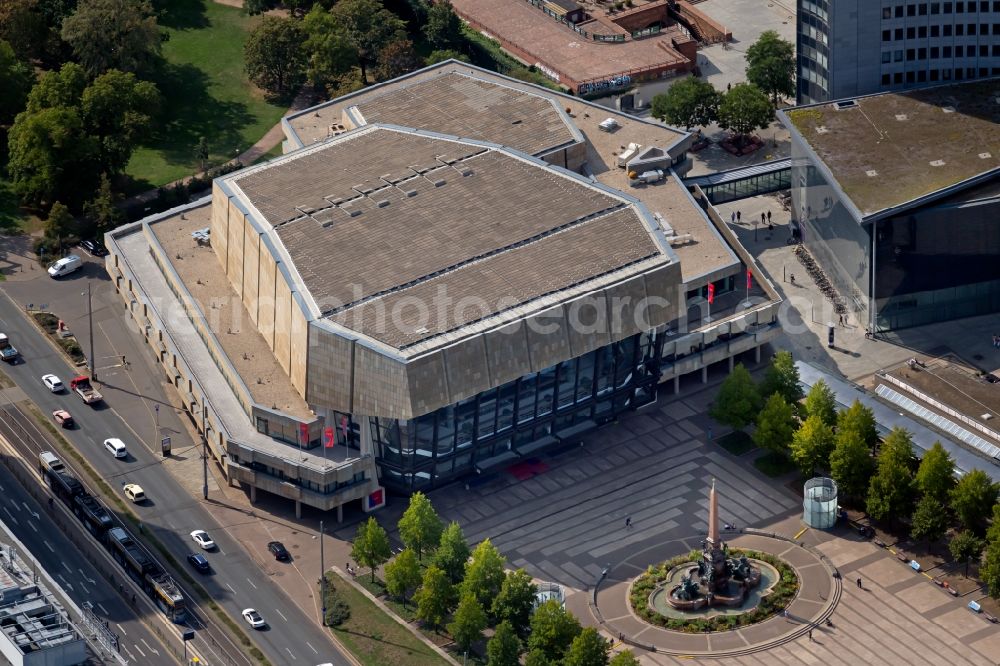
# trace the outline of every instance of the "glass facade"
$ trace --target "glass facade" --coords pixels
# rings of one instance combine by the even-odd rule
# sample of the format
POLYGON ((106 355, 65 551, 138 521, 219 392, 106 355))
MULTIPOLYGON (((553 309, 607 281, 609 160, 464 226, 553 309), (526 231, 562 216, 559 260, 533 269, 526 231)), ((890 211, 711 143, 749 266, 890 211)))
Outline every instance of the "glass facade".
POLYGON ((830 9, 828 0, 799 0, 797 19, 796 49, 797 57, 797 98, 800 104, 827 100, 830 96, 829 71, 830 9))
POLYGON ((655 332, 639 334, 537 372, 409 421, 371 417, 368 421, 383 485, 404 492, 439 486, 461 476, 503 464, 573 437, 613 419, 619 414, 655 400, 660 370, 660 340, 655 332))

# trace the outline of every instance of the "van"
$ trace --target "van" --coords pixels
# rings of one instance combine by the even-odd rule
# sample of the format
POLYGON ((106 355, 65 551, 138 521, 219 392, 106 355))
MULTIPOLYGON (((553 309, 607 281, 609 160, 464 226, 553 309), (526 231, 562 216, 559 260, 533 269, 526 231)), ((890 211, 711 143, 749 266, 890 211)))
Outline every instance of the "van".
POLYGON ((104 446, 114 457, 119 459, 127 457, 127 450, 122 440, 115 438, 110 438, 105 440, 104 441, 104 446))
POLYGON ((50 451, 42 451, 39 455, 39 466, 40 470, 49 470, 53 472, 64 472, 65 470, 64 466, 60 459, 50 451))
POLYGON ((47 270, 50 277, 55 278, 64 276, 74 272, 82 267, 82 259, 77 255, 69 255, 58 260, 50 265, 47 270))

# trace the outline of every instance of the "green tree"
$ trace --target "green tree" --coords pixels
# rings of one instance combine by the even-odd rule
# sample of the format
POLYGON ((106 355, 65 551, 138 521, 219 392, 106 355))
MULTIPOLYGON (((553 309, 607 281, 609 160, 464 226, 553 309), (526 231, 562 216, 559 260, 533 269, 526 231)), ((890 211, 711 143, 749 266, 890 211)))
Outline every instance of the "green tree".
POLYGON ((718 113, 718 123, 721 128, 731 131, 735 134, 737 143, 741 146, 754 130, 767 128, 774 116, 774 111, 768 98, 762 91, 752 84, 740 83, 724 94, 720 103, 718 113))
POLYGON ((277 0, 244 0, 243 5, 244 10, 251 16, 262 14, 276 7, 278 3, 277 0))
POLYGON ((750 46, 746 52, 747 70, 747 79, 761 90, 771 96, 775 107, 777 105, 779 95, 786 96, 794 95, 796 63, 794 45, 783 39, 772 29, 761 34, 757 41, 750 46))
POLYGON ((959 563, 965 565, 965 570, 964 574, 967 578, 970 562, 978 560, 982 554, 984 546, 984 541, 978 537, 972 532, 967 530, 958 533, 953 537, 949 543, 949 550, 953 558, 959 563))
POLYGON ((375 572, 377 568, 389 560, 391 556, 391 546, 386 532, 374 517, 370 517, 368 521, 359 525, 351 549, 351 557, 361 565, 371 569, 372 581, 375 582, 375 572))
POLYGON ((442 50, 435 50, 430 53, 425 60, 425 65, 433 65, 451 59, 467 63, 471 62, 470 58, 463 53, 452 49, 446 49, 442 50))
POLYGON ((803 397, 798 370, 791 353, 783 350, 778 352, 773 356, 760 385, 760 392, 762 396, 769 396, 775 393, 780 394, 789 405, 796 405, 803 397))
POLYGON ((892 430, 883 443, 876 462, 876 471, 870 482, 866 504, 867 512, 877 520, 888 519, 894 521, 909 516, 912 509, 913 483, 913 457, 911 436, 906 430, 897 427, 892 430))
POLYGON ((819 415, 810 415, 806 419, 794 433, 791 444, 791 458, 805 475, 811 477, 814 472, 828 464, 834 445, 834 434, 832 428, 824 422, 819 415))
POLYGON ((868 447, 852 429, 837 429, 834 440, 834 448, 830 456, 830 469, 832 478, 837 482, 839 490, 845 497, 858 500, 864 497, 874 470, 874 464, 868 447))
POLYGON ((506 621, 521 636, 525 636, 529 627, 531 614, 533 609, 538 588, 524 569, 519 569, 515 571, 506 573, 498 595, 493 599, 491 613, 499 621, 506 621))
POLYGON ((44 231, 45 238, 60 247, 70 238, 75 237, 79 237, 79 225, 66 206, 57 201, 53 205, 45 222, 44 231))
POLYGON ((519 666, 519 657, 521 650, 521 643, 516 632, 507 621, 502 621, 496 628, 494 635, 488 642, 486 647, 487 655, 487 666, 519 666))
POLYGON ((301 24, 306 37, 303 47, 308 59, 307 77, 311 85, 324 89, 329 93, 338 87, 343 77, 349 73, 359 62, 356 48, 334 16, 317 4, 305 16, 301 24))
POLYGON ((354 47, 362 75, 362 81, 367 82, 367 66, 374 62, 382 48, 393 41, 405 38, 405 23, 382 5, 381 0, 340 0, 331 10, 336 23, 354 47))
POLYGON ((3 93, 0 97, 0 127, 7 126, 12 123, 16 115, 24 109, 27 101, 27 97, 34 81, 34 73, 31 67, 17 59, 14 50, 8 42, 0 40, 0 89, 3 93))
POLYGON ((441 534, 438 548, 434 556, 434 563, 446 573, 452 583, 456 584, 460 582, 464 575, 466 564, 470 556, 471 552, 461 528, 457 522, 452 521, 441 534))
POLYGON ((199 161, 201 171, 205 171, 207 162, 210 155, 210 149, 208 141, 206 137, 202 134, 199 138, 196 148, 196 156, 199 161))
POLYGON ((872 410, 863 405, 856 399, 851 407, 838 413, 837 426, 838 436, 845 431, 851 431, 851 436, 861 441, 874 455, 879 439, 876 423, 872 410))
POLYGON ((108 172, 114 174, 121 173, 127 164, 137 143, 148 136, 160 103, 160 92, 152 82, 138 80, 134 74, 111 70, 97 77, 84 91, 81 97, 81 110, 87 131, 98 140, 101 163, 108 172))
POLYGON ((79 62, 92 77, 112 69, 128 72, 140 71, 152 63, 159 54, 162 38, 152 5, 146 0, 80 0, 74 13, 63 20, 61 36, 72 48, 79 62))
POLYGON ((92 199, 84 203, 83 210, 87 225, 87 231, 98 236, 117 227, 124 220, 124 215, 117 205, 119 197, 112 189, 110 180, 106 174, 102 174, 99 188, 92 199))
POLYGON ((803 410, 806 417, 817 415, 823 423, 833 428, 837 423, 836 397, 833 392, 823 379, 819 379, 810 389, 805 398, 803 410))
POLYGON ((462 43, 462 22, 455 12, 449 0, 437 0, 428 8, 426 18, 422 30, 428 42, 437 50, 454 48, 462 43))
POLYGON ((955 485, 954 470, 954 460, 939 442, 935 442, 933 446, 924 454, 917 471, 915 478, 916 487, 922 495, 932 497, 940 504, 945 504, 949 500, 951 492, 955 485))
POLYGON ((795 430, 795 421, 791 405, 778 393, 773 393, 767 400, 757 419, 757 427, 753 434, 753 441, 760 447, 777 454, 787 455, 789 451, 789 446, 795 430))
POLYGON ((87 75, 83 68, 75 63, 69 62, 62 65, 60 69, 43 73, 29 93, 26 109, 27 113, 36 113, 45 109, 64 107, 78 109, 88 82, 87 75))
POLYGON ((551 661, 557 661, 561 659, 575 638, 581 631, 581 627, 577 619, 571 614, 556 600, 548 600, 538 606, 531 618, 531 632, 529 636, 527 646, 530 652, 539 651, 551 661))
POLYGON ((265 17, 251 33, 244 47, 245 70, 251 81, 270 95, 282 99, 286 99, 294 95, 306 79, 307 58, 303 46, 306 36, 298 22, 294 20, 270 15, 265 17))
POLYGON ((85 131, 78 109, 61 107, 44 109, 36 113, 25 112, 18 115, 8 134, 9 161, 8 170, 15 191, 25 204, 45 208, 57 198, 74 207, 79 206, 95 188, 101 171, 96 140, 85 131))
POLYGON ((610 646, 594 627, 587 627, 582 630, 573 640, 562 662, 563 666, 608 666, 610 646))
POLYGON ((1000 598, 1000 502, 993 506, 992 524, 986 535, 986 552, 979 573, 980 578, 986 585, 992 598, 1000 598))
POLYGON ((651 116, 672 125, 683 127, 688 130, 696 126, 704 126, 716 121, 721 96, 709 82, 691 75, 672 85, 666 92, 653 97, 651 107, 651 116))
POLYGON ((487 538, 474 549, 466 566, 464 579, 461 585, 461 596, 472 594, 483 607, 489 607, 498 595, 505 578, 504 565, 505 559, 487 538))
POLYGON ((983 470, 974 469, 962 477, 951 492, 951 506, 960 520, 965 530, 979 534, 983 525, 998 497, 998 487, 983 470))
POLYGON ((939 540, 947 531, 948 523, 948 517, 945 507, 932 495, 924 495, 918 502, 912 518, 911 537, 918 540, 925 539, 932 542, 939 540))
POLYGON ((0 0, 0 39, 10 44, 17 58, 24 61, 29 61, 42 58, 46 51, 46 46, 50 44, 53 36, 40 10, 38 0, 0 0))
POLYGON ((762 399, 750 374, 742 364, 737 364, 721 385, 719 393, 709 411, 709 415, 718 422, 732 427, 737 430, 742 430, 755 420, 761 408, 762 399))
POLYGON ((453 605, 454 588, 443 571, 434 565, 430 565, 424 572, 422 583, 414 596, 417 607, 416 614, 417 618, 435 629, 439 628, 453 605))
POLYGON ((424 549, 439 542, 442 536, 442 523, 426 495, 417 490, 410 498, 408 507, 400 519, 397 526, 402 540, 407 547, 415 551, 419 560, 422 560, 422 554, 424 549))
POLYGON ((392 79, 420 68, 423 64, 413 47, 413 43, 407 39, 399 39, 391 42, 379 50, 375 72, 376 78, 381 81, 392 79))
POLYGON ((556 666, 556 662, 548 657, 542 649, 533 649, 525 657, 524 666, 556 666))
POLYGON ((420 566, 417 558, 410 548, 406 548, 384 567, 386 590, 391 594, 401 598, 405 607, 408 592, 418 586, 421 582, 420 566))
POLYGON ((618 653, 612 657, 609 663, 609 666, 640 666, 640 662, 631 649, 627 649, 618 653))
POLYGON ((482 639, 484 630, 487 625, 486 615, 481 605, 474 596, 466 594, 461 599, 453 615, 452 621, 447 628, 460 650, 465 651, 470 650, 473 644, 482 639))

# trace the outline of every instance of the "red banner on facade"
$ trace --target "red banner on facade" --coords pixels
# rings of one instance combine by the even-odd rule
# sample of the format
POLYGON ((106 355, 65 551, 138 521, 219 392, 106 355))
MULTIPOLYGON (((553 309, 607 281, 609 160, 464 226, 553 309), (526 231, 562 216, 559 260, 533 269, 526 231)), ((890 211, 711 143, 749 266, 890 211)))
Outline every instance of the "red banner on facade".
POLYGON ((309 444, 309 428, 308 424, 300 423, 300 436, 302 444, 309 444))
POLYGON ((748 290, 752 288, 752 274, 750 270, 751 269, 747 269, 746 274, 746 287, 748 290))
POLYGON ((335 446, 335 442, 334 427, 326 427, 324 431, 325 447, 328 448, 332 448, 335 446))
POLYGON ((715 288, 713 283, 709 283, 707 287, 708 287, 708 303, 713 305, 715 294, 715 288))

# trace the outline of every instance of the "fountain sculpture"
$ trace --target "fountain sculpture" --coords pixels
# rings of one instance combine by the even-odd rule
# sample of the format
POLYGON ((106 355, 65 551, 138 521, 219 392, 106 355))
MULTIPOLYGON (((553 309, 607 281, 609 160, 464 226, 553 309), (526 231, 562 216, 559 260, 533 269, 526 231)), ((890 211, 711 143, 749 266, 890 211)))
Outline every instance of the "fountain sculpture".
POLYGON ((708 537, 703 543, 702 558, 695 563, 689 563, 686 574, 682 576, 679 584, 672 587, 666 597, 667 604, 678 610, 696 610, 709 606, 737 606, 743 604, 752 589, 761 583, 761 571, 744 556, 737 558, 728 558, 728 545, 719 538, 717 499, 715 484, 713 479, 710 495, 708 537))

